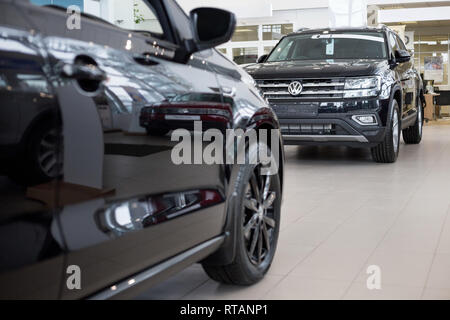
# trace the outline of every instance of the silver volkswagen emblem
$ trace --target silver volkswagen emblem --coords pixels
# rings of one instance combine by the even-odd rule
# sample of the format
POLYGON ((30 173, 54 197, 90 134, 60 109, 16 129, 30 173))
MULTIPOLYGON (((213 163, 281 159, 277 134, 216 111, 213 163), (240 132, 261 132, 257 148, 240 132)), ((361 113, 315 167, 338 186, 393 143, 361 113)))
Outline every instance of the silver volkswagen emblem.
POLYGON ((288 87, 288 92, 293 96, 297 96, 301 94, 303 89, 302 83, 298 81, 294 81, 290 83, 288 87))

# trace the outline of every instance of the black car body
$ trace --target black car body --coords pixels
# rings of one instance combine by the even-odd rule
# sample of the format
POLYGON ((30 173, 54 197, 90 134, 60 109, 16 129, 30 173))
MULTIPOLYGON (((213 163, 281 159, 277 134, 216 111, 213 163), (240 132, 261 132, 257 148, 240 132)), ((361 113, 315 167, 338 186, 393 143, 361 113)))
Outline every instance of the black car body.
MULTIPOLYGON (((93 16, 81 15, 81 29, 66 29, 68 15, 65 8, 53 6, 36 6, 26 1, 0 0, 0 147, 3 154, 0 179, 0 299, 40 299, 119 298, 128 297, 193 263, 201 261, 208 274, 218 281, 240 284, 251 284, 262 278, 269 267, 276 247, 281 199, 283 149, 280 143, 279 169, 277 175, 260 175, 259 166, 219 164, 173 164, 171 151, 176 142, 156 129, 151 135, 152 126, 142 114, 152 110, 170 109, 171 118, 159 117, 155 126, 163 124, 164 129, 189 128, 193 109, 208 113, 209 127, 233 129, 279 129, 277 117, 261 96, 249 75, 211 47, 230 39, 235 24, 234 15, 223 10, 207 8, 194 9, 188 18, 174 0, 140 1, 141 10, 154 13, 162 31, 157 33, 147 30, 126 30, 93 16), (234 277, 224 276, 230 266, 236 267, 236 259, 245 260, 245 274, 233 272, 234 277), (56 168, 50 173, 41 169, 50 164, 56 168), (259 214, 260 220, 252 220, 253 214, 259 214), (262 204, 264 195, 270 199, 262 204)), ((249 151, 259 146, 250 144, 249 151)))
POLYGON ((260 56, 259 63, 246 67, 246 71, 253 76, 264 95, 278 116, 281 124, 285 144, 311 144, 315 145, 334 144, 356 147, 371 147, 374 159, 380 162, 395 162, 398 153, 400 130, 403 130, 405 143, 417 143, 421 140, 423 117, 423 86, 420 76, 413 66, 410 56, 403 42, 396 33, 384 26, 379 28, 321 29, 307 29, 288 35, 281 40, 268 56, 260 56), (290 86, 297 86, 297 91, 291 92, 290 86), (394 129, 393 117, 399 118, 394 129))

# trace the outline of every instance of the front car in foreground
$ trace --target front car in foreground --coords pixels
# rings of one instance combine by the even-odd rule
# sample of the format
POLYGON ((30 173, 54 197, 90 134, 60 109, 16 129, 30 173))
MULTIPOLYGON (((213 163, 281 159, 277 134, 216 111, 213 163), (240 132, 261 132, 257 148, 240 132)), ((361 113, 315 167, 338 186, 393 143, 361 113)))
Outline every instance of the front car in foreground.
POLYGON ((390 29, 383 27, 379 28, 306 30, 288 35, 281 40, 269 55, 260 57, 259 63, 247 67, 246 71, 252 75, 263 94, 279 117, 285 144, 311 144, 315 145, 332 144, 371 148, 374 160, 381 162, 396 162, 399 150, 401 129, 406 143, 419 143, 422 135, 423 115, 423 90, 420 76, 410 61, 410 55, 401 39, 390 29))
MULTIPOLYGON (((144 289, 196 262, 201 262, 208 275, 216 281, 250 286, 264 277, 270 266, 276 250, 280 218, 282 175, 282 154, 277 172, 262 174, 262 164, 258 162, 241 164, 207 160, 197 137, 205 137, 208 132, 219 142, 223 130, 271 129, 279 133, 277 117, 259 94, 250 76, 216 51, 214 47, 231 39, 236 19, 232 13, 215 8, 196 8, 187 16, 174 0, 132 0, 111 2, 115 9, 125 8, 129 14, 126 28, 112 16, 80 14, 80 29, 67 29, 67 9, 56 5, 37 6, 25 0, 0 0, 0 108, 0 295, 0 299, 97 299, 133 297, 144 289), (146 23, 135 23, 131 14, 136 6, 146 23), (184 133, 185 149, 178 148, 181 138, 173 133, 178 130, 184 133), (197 121, 212 131, 192 130, 197 121), (180 153, 189 157, 179 164, 180 153)), ((260 140, 248 144, 248 155, 252 155, 263 145, 260 140)), ((219 143, 216 154, 234 150, 219 143)))

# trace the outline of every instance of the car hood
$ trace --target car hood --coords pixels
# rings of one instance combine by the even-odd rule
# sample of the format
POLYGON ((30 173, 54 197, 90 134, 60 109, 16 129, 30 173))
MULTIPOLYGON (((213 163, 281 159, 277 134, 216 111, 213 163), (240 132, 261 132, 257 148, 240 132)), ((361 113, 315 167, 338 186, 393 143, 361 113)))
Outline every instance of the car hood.
POLYGON ((357 76, 366 76, 378 74, 381 69, 389 67, 387 60, 365 60, 367 59, 353 60, 332 60, 322 61, 312 60, 294 61, 272 62, 254 64, 246 67, 245 70, 255 79, 290 78, 315 78, 357 76))

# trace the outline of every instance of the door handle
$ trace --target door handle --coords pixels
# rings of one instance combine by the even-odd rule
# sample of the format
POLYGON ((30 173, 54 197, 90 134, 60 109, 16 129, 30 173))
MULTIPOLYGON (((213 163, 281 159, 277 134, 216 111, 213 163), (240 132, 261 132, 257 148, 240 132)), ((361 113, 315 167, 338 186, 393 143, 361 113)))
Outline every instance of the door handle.
POLYGON ((223 95, 227 97, 235 97, 237 89, 235 87, 231 87, 223 86, 221 87, 223 95))
POLYGON ((70 79, 81 80, 89 80, 101 82, 107 79, 106 72, 100 69, 97 65, 93 64, 85 64, 75 63, 73 64, 64 64, 61 69, 60 73, 62 77, 70 79))

